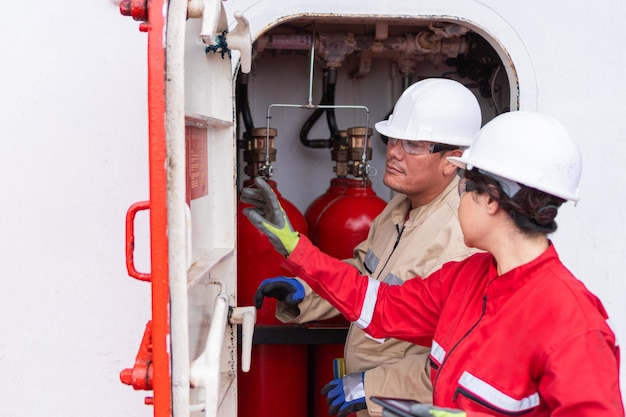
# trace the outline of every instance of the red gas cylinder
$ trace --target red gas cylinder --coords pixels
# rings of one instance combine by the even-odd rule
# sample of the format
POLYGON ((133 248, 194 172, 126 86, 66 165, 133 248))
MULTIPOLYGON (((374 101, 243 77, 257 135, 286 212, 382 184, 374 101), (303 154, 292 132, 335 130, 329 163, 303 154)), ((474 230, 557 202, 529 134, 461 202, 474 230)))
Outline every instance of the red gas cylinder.
POLYGON ((320 215, 316 226, 317 240, 317 246, 329 255, 340 259, 351 258, 353 254, 353 248, 366 239, 373 219, 386 207, 386 202, 377 196, 372 187, 370 180, 350 179, 346 182, 347 188, 343 195, 328 204, 320 215))
MULTIPOLYGON (((307 344, 258 344, 253 347, 250 372, 245 373, 238 371, 238 416, 243 417, 290 417, 307 415, 308 369, 307 344)), ((293 276, 279 265, 284 258, 273 247, 266 236, 255 228, 243 214, 242 209, 250 206, 239 201, 237 212, 237 275, 237 297, 239 305, 249 305, 254 303, 254 295, 258 286, 263 279, 281 275, 293 276)), ((282 197, 276 186, 276 181, 267 181, 276 194, 294 229, 307 236, 308 227, 305 218, 292 203, 282 197)), ((257 325, 283 325, 275 316, 276 299, 266 298, 261 310, 257 310, 257 325)), ((244 186, 253 186, 253 179, 245 180, 244 186)))
POLYGON ((348 179, 344 177, 336 177, 331 180, 329 188, 327 189, 325 193, 319 196, 309 205, 304 214, 305 219, 307 223, 309 232, 308 237, 315 245, 317 242, 316 226, 319 216, 326 207, 333 201, 344 193, 347 188, 348 179))
MULTIPOLYGON (((352 258, 354 247, 366 239, 373 219, 385 208, 386 202, 377 196, 373 189, 369 180, 365 181, 361 179, 346 179, 344 193, 329 202, 318 217, 316 226, 317 246, 326 253, 339 259, 352 258)), ((314 369, 313 382, 315 395, 314 408, 314 417, 328 417, 328 407, 325 397, 319 394, 324 385, 334 378, 333 367, 333 359, 344 357, 344 344, 321 344, 313 346, 311 355, 314 369)), ((325 322, 329 325, 349 325, 342 316, 325 322)), ((355 413, 349 416, 354 417, 355 413)))

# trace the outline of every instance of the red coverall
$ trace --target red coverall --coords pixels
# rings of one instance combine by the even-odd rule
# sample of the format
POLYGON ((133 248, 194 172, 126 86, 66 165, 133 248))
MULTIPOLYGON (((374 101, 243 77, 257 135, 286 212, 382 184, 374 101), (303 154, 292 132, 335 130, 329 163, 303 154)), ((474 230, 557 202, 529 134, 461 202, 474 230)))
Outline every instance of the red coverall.
POLYGON ((448 263, 425 279, 412 279, 399 286, 389 286, 374 279, 361 276, 356 269, 319 251, 302 235, 298 245, 286 261, 286 266, 336 307, 348 319, 375 337, 393 337, 426 346, 432 345, 431 356, 434 405, 462 409, 469 417, 493 415, 558 416, 625 416, 619 386, 619 351, 605 311, 600 301, 564 267, 552 245, 538 258, 498 277, 494 257, 487 253, 476 254, 463 261, 448 263))

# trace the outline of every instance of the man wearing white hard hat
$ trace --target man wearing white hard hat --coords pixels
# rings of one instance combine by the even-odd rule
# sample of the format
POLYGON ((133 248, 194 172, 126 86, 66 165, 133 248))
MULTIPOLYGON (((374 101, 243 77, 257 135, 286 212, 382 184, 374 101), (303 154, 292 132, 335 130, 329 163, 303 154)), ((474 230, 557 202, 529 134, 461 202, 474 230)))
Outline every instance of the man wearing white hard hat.
MULTIPOLYGON (((481 127, 481 112, 475 95, 459 82, 447 79, 425 79, 408 87, 398 100, 389 119, 376 124, 377 131, 388 137, 384 183, 398 194, 388 204, 383 212, 374 220, 367 239, 355 248, 354 258, 343 260, 363 273, 394 286, 416 276, 426 276, 448 261, 463 259, 473 253, 464 243, 457 215, 458 197, 456 167, 447 160, 447 156, 460 156, 481 127)), ((329 382, 322 391, 329 402, 329 413, 342 417, 357 410, 360 417, 381 416, 382 407, 368 400, 371 395, 403 397, 411 395, 425 402, 431 402, 432 394, 428 365, 429 348, 390 338, 372 338, 352 324, 345 345, 346 376, 329 382)), ((300 323, 326 319, 339 314, 336 309, 312 291, 304 282, 283 277, 266 279, 259 287, 257 305, 267 296, 278 298, 277 317, 285 322, 300 323)))
POLYGON ((431 345, 431 379, 433 383, 433 404, 408 404, 407 413, 416 417, 554 416, 597 417, 624 417, 624 410, 619 384, 620 351, 603 305, 561 262, 548 235, 557 229, 555 219, 559 207, 567 200, 578 201, 582 163, 579 149, 568 131, 552 117, 532 112, 518 111, 500 115, 485 125, 462 156, 450 156, 449 160, 461 169, 459 217, 467 245, 485 250, 459 262, 449 262, 424 279, 411 279, 401 286, 391 286, 361 274, 357 270, 322 253, 307 240, 292 230, 282 211, 269 209, 277 200, 270 188, 266 187, 264 210, 252 210, 247 213, 251 222, 272 239, 276 248, 287 256, 285 265, 341 311, 350 320, 374 337, 395 337, 418 344, 431 345))

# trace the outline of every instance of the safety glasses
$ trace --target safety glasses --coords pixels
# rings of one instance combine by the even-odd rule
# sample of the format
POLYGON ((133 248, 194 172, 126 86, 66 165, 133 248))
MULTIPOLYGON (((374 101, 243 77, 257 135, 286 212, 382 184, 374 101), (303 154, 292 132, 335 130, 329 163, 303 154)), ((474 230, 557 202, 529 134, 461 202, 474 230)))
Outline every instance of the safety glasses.
POLYGON ((458 183, 458 191, 459 197, 462 197, 465 192, 477 191, 477 186, 470 180, 464 177, 464 170, 460 169, 458 173, 460 179, 458 183))
POLYGON ((458 149, 458 146, 436 143, 423 141, 403 140, 404 139, 388 138, 388 146, 394 147, 400 142, 404 151, 408 154, 413 155, 423 155, 441 152, 451 150, 458 149))

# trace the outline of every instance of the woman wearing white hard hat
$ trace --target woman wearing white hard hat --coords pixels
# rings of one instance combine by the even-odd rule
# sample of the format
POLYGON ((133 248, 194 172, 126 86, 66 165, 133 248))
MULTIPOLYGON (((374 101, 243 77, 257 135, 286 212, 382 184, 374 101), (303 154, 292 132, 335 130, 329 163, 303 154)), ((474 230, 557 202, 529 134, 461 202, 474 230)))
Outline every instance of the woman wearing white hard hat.
POLYGON ((602 304, 560 261, 547 235, 557 229, 555 219, 559 206, 567 200, 578 201, 578 187, 581 171, 580 151, 565 128, 553 118, 533 112, 519 111, 500 115, 484 126, 462 156, 448 158, 460 168, 463 178, 459 185, 460 198, 459 215, 466 243, 485 251, 460 262, 450 262, 424 280, 411 280, 400 286, 390 286, 359 274, 345 264, 326 256, 292 230, 273 193, 266 187, 266 199, 247 215, 253 224, 269 236, 277 249, 287 254, 286 266, 339 309, 344 315, 374 337, 394 337, 415 343, 431 345, 433 405, 412 405, 411 411, 414 416, 595 416, 624 416, 624 410, 619 387, 619 350, 602 304))

